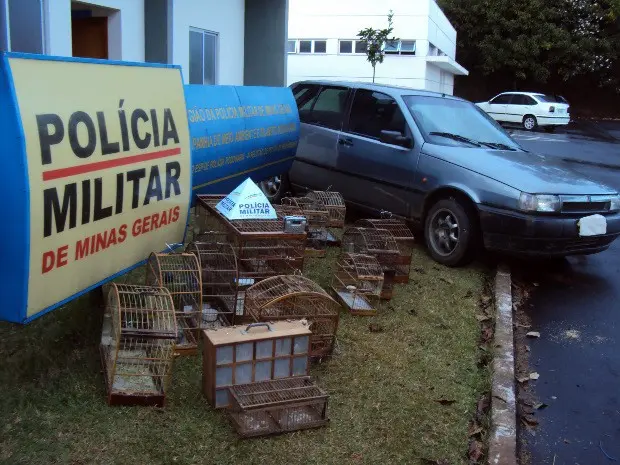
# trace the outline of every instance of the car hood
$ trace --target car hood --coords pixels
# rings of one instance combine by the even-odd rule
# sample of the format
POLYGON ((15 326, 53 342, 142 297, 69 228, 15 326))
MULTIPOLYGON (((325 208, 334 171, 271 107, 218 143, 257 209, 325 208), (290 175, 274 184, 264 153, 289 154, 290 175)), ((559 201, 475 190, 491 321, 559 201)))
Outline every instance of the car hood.
POLYGON ((595 195, 616 193, 615 189, 588 178, 571 169, 566 162, 560 161, 556 158, 523 151, 509 151, 480 148, 451 147, 425 143, 421 152, 488 177, 526 193, 581 195, 595 195))

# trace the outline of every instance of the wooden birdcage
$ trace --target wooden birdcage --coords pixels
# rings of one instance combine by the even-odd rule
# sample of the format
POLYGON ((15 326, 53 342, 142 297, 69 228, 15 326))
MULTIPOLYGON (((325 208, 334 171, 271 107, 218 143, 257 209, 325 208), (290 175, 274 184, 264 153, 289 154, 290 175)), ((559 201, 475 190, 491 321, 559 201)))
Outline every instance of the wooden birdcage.
POLYGON ((392 235, 396 241, 400 250, 402 259, 402 264, 396 266, 394 279, 396 283, 408 283, 409 279, 412 256, 415 240, 414 236, 404 220, 392 218, 384 218, 380 219, 361 219, 356 222, 356 226, 388 230, 392 235))
POLYGON ((344 253, 339 260, 332 281, 332 290, 338 299, 353 315, 366 316, 376 315, 378 302, 380 298, 384 281, 384 272, 375 256, 350 253, 344 253))
POLYGON ((338 327, 340 305, 316 283, 307 278, 297 275, 281 275, 264 280, 248 288, 245 294, 245 313, 251 316, 257 321, 261 322, 304 318, 309 321, 312 333, 310 353, 311 357, 323 357, 331 354, 335 341, 336 332, 338 327))
POLYGON ((283 208, 291 208, 295 211, 301 211, 303 216, 307 218, 307 232, 306 255, 322 257, 325 256, 329 237, 328 224, 329 226, 329 213, 326 207, 321 203, 308 197, 286 197, 281 200, 283 208))
POLYGON ((225 235, 235 250, 239 269, 239 282, 241 290, 245 287, 266 278, 283 274, 290 274, 303 271, 306 237, 306 233, 288 233, 284 231, 284 222, 283 218, 263 220, 229 220, 216 209, 217 204, 224 196, 199 195, 197 203, 197 215, 196 224, 202 241, 205 234, 225 235))
POLYGON ((307 195, 307 197, 325 206, 329 213, 329 221, 328 226, 332 228, 344 228, 346 213, 346 207, 344 199, 340 193, 329 191, 310 191, 307 195))
POLYGON ((214 330, 203 330, 203 372, 202 385, 203 393, 212 407, 221 408, 230 406, 229 387, 238 385, 299 376, 307 376, 309 364, 310 331, 307 322, 297 320, 266 323, 254 323, 244 327, 237 326, 214 330))
POLYGON ((163 407, 171 376, 177 332, 174 303, 170 294, 166 288, 117 284, 113 283, 107 287, 106 306, 104 316, 100 350, 107 393, 107 401, 109 405, 149 405, 163 407))
POLYGON ((230 387, 230 395, 232 399, 232 405, 228 413, 232 423, 238 434, 245 438, 269 435, 325 426, 329 421, 327 416, 328 394, 309 377, 299 377, 236 386, 230 387))
POLYGON ((393 286, 397 268, 403 264, 403 260, 397 242, 389 231, 384 229, 355 227, 348 227, 344 233, 341 242, 342 251, 346 253, 355 253, 375 256, 384 271, 384 283, 381 298, 385 300, 391 299, 393 294, 393 286))
POLYGON ((202 303, 199 327, 203 329, 216 329, 234 324, 237 307, 238 281, 238 268, 236 256, 232 245, 226 242, 212 241, 214 242, 192 242, 187 247, 185 251, 196 256, 200 267, 202 280, 202 303))
POLYGON ((176 341, 176 354, 181 355, 195 355, 197 351, 202 309, 202 287, 200 267, 196 255, 187 253, 152 253, 149 257, 146 269, 146 285, 151 286, 164 287, 169 291, 174 303, 178 330, 176 341))

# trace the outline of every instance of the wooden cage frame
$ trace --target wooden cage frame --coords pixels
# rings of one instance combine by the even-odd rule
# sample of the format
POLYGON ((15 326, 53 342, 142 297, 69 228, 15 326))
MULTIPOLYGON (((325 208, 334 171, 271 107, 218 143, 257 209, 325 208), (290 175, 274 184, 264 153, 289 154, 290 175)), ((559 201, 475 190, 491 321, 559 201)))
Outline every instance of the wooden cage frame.
POLYGON ((335 296, 352 315, 363 316, 373 316, 377 314, 377 305, 380 299, 384 281, 384 272, 377 259, 371 255, 344 253, 338 261, 337 268, 332 279, 331 289, 335 296))
POLYGON ((329 213, 329 221, 328 226, 332 228, 344 228, 346 215, 346 206, 344 198, 339 192, 327 191, 311 191, 307 193, 307 197, 316 201, 324 205, 329 213))
POLYGON ((264 322, 293 319, 307 319, 310 324, 312 335, 310 341, 310 357, 317 358, 331 355, 334 346, 339 320, 340 304, 335 300, 317 284, 308 278, 298 275, 282 275, 266 279, 248 288, 245 294, 245 313, 253 317, 256 322, 264 322))
POLYGON ((200 324, 202 313, 202 276, 200 266, 197 258, 194 254, 184 253, 152 253, 149 257, 146 269, 146 285, 164 287, 169 291, 174 303, 176 315, 178 331, 176 342, 176 355, 196 355, 199 339, 200 324))
POLYGON ((143 405, 164 407, 167 391, 170 384, 177 331, 174 301, 166 288, 111 283, 106 286, 106 302, 100 347, 100 351, 107 395, 108 405, 143 405))
POLYGON ((307 229, 306 256, 324 257, 326 253, 326 249, 330 235, 328 229, 330 218, 329 212, 325 205, 318 201, 309 197, 285 197, 281 199, 282 208, 287 208, 293 211, 300 211, 302 216, 306 217, 307 221, 307 229))

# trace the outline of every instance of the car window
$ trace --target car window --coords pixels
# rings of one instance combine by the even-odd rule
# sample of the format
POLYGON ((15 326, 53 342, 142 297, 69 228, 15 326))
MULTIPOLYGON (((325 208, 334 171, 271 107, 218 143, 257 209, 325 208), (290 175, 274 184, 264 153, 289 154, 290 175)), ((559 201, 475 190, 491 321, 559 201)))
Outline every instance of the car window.
POLYGON ((349 90, 343 87, 323 87, 315 101, 309 116, 309 123, 315 124, 333 129, 341 129, 344 112, 349 90))
POLYGON ((352 105, 348 131, 357 134, 373 138, 378 139, 382 130, 397 131, 404 135, 406 126, 405 119, 396 101, 388 95, 370 90, 361 89, 356 91, 352 105))
POLYGON ((293 89, 293 93, 299 112, 300 121, 305 122, 309 122, 310 112, 320 90, 320 85, 316 84, 299 84, 293 89))
POLYGON ((567 103, 567 102, 563 97, 554 95, 549 95, 537 94, 536 96, 540 101, 548 103, 567 103))
POLYGON ((524 94, 525 105, 535 105, 537 104, 536 100, 529 96, 525 95, 524 94))
POLYGON ((526 105, 526 103, 525 96, 523 95, 517 94, 513 96, 511 102, 509 102, 513 105, 526 105))
POLYGON ((491 104, 509 104, 512 97, 512 94, 504 94, 497 97, 490 101, 491 104))

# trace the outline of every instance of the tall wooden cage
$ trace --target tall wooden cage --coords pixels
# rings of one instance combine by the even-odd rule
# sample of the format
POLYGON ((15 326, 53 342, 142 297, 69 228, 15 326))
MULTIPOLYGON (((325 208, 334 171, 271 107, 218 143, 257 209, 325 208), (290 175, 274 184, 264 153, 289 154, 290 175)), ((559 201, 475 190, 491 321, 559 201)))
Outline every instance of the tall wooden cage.
POLYGON ((264 280, 247 289, 245 296, 245 312, 257 321, 262 322, 303 318, 309 321, 312 334, 310 348, 310 356, 316 358, 330 355, 333 349, 339 321, 339 313, 340 305, 316 283, 307 278, 297 275, 281 275, 264 280))
POLYGON ((228 220, 215 207, 224 196, 204 195, 199 195, 197 203, 197 214, 196 223, 201 239, 207 233, 219 235, 225 234, 229 242, 233 245, 238 261, 240 286, 245 287, 266 278, 283 274, 290 274, 303 271, 306 236, 306 232, 292 233, 284 232, 284 221, 282 217, 276 219, 258 220, 228 220))
POLYGON ((146 284, 150 286, 157 286, 166 288, 170 292, 175 308, 177 323, 176 354, 181 355, 195 355, 197 351, 202 313, 202 288, 200 267, 196 255, 187 253, 176 254, 158 253, 152 253, 148 259, 146 275, 146 284))
POLYGON ((146 405, 164 407, 165 397, 170 383, 177 332, 174 303, 168 289, 153 287, 117 284, 113 283, 107 287, 106 306, 104 316, 100 350, 107 393, 107 401, 109 405, 146 405))
POLYGON ((231 403, 229 387, 277 379, 286 379, 298 376, 307 376, 309 367, 309 342, 311 333, 307 323, 297 320, 266 323, 254 323, 247 326, 237 326, 215 330, 204 330, 203 335, 203 372, 202 385, 203 393, 212 407, 219 408, 229 407, 231 403))
POLYGON ((199 327, 203 329, 216 329, 234 324, 237 311, 238 283, 238 268, 236 256, 232 245, 226 242, 192 242, 187 246, 186 251, 196 256, 200 267, 202 279, 202 312, 199 327))
POLYGON ((310 191, 307 195, 307 197, 325 206, 329 213, 329 221, 328 226, 332 228, 344 228, 346 215, 346 205, 344 199, 340 193, 329 191, 310 191))
POLYGON ((342 251, 346 253, 355 253, 375 256, 382 268, 384 273, 384 281, 381 298, 385 300, 391 299, 393 294, 393 286, 398 267, 404 263, 397 243, 393 236, 388 230, 372 228, 350 227, 345 230, 341 242, 342 251))
POLYGON ((383 218, 381 219, 361 219, 356 222, 356 226, 370 228, 383 229, 388 231, 392 234, 398 245, 402 259, 402 264, 396 266, 396 274, 394 279, 396 283, 408 283, 409 280, 413 249, 415 244, 415 239, 413 233, 407 225, 405 221, 391 218, 383 218))
POLYGON ((384 274, 380 264, 374 256, 350 253, 344 253, 339 260, 332 281, 332 291, 337 298, 353 315, 366 316, 376 315, 377 307, 382 291, 384 280, 384 274))
POLYGON ((307 220, 307 233, 306 254, 312 256, 319 256, 321 257, 325 255, 329 237, 328 227, 330 218, 327 208, 319 201, 306 197, 286 197, 281 200, 283 206, 293 207, 301 211, 307 220))

